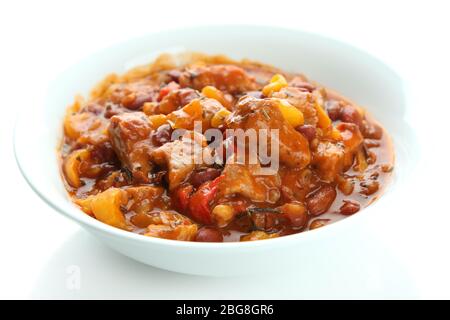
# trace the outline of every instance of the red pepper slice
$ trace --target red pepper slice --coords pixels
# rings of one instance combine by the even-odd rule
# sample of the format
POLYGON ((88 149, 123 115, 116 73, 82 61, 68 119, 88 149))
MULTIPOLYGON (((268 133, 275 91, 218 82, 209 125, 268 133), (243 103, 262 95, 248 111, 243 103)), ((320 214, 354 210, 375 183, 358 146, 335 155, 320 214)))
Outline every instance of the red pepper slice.
POLYGON ((176 204, 179 210, 183 213, 187 213, 189 208, 189 204, 190 198, 193 192, 193 186, 191 185, 184 185, 177 189, 175 194, 176 204))
POLYGON ((178 89, 179 89, 180 85, 179 87, 178 83, 171 81, 173 82, 171 82, 161 89, 160 88, 159 94, 157 100, 158 101, 160 101, 167 95, 172 91, 178 89))
POLYGON ((198 190, 194 193, 190 199, 189 204, 189 208, 190 214, 194 220, 204 224, 212 224, 211 210, 210 205, 214 199, 217 193, 218 189, 218 183, 222 180, 224 176, 222 175, 211 181, 206 182, 200 186, 198 190))

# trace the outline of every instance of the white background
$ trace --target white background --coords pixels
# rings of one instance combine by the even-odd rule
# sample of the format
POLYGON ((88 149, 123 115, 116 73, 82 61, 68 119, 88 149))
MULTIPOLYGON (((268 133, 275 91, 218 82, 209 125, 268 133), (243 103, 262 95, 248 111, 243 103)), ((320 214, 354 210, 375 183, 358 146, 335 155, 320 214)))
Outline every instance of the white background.
POLYGON ((235 1, 78 1, 2 1, 0 5, 0 219, 0 298, 400 298, 450 298, 450 254, 449 163, 450 69, 450 10, 446 1, 235 1), (100 49, 129 38, 166 28, 198 24, 225 24, 230 23, 266 24, 286 26, 324 34, 349 42, 380 58, 397 70, 409 85, 413 112, 411 123, 417 132, 422 151, 422 159, 414 175, 411 197, 402 209, 386 214, 386 221, 374 220, 364 248, 371 248, 362 255, 342 262, 339 266, 320 266, 320 276, 307 276, 294 273, 242 278, 207 278, 176 274, 148 267, 123 257, 100 244, 75 224, 48 208, 28 187, 18 171, 13 154, 13 128, 17 110, 41 100, 49 80, 72 63, 100 49), (81 271, 81 286, 79 290, 69 290, 66 285, 67 273, 71 265, 79 266, 81 271))

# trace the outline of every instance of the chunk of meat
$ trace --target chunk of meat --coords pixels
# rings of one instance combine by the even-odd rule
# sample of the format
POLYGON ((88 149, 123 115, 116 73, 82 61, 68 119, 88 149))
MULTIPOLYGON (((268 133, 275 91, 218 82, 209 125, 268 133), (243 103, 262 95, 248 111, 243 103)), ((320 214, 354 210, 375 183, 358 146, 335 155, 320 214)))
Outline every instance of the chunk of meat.
POLYGON ((364 140, 359 128, 356 124, 350 123, 340 123, 335 127, 339 130, 345 149, 344 166, 344 170, 348 169, 352 165, 354 158, 356 152, 360 149, 362 145, 364 140))
POLYGON ((257 131, 264 129, 269 133, 272 129, 278 130, 278 138, 274 137, 268 136, 267 147, 268 151, 271 152, 272 139, 276 139, 275 144, 279 146, 279 160, 287 166, 293 168, 305 168, 310 162, 310 153, 308 140, 300 133, 293 128, 284 118, 278 106, 277 100, 273 99, 258 99, 248 96, 246 96, 239 101, 237 105, 236 110, 227 120, 228 127, 235 129, 242 129, 245 131, 249 129, 253 129, 257 131))
POLYGON ((178 213, 171 211, 162 211, 160 212, 155 212, 150 214, 150 225, 147 226, 147 232, 144 234, 147 236, 168 239, 174 240, 191 241, 195 239, 199 227, 188 218, 178 213))
POLYGON ((199 95, 197 91, 190 88, 185 88, 181 89, 174 90, 168 93, 161 101, 155 110, 155 115, 160 113, 164 114, 168 114, 179 109, 179 108, 183 107, 189 103, 193 100, 199 97, 199 95))
POLYGON ((138 214, 141 213, 147 213, 151 211, 156 207, 161 209, 167 206, 167 199, 163 197, 164 193, 164 188, 160 187, 150 186, 137 186, 135 187, 130 187, 125 189, 128 197, 127 211, 132 211, 138 214))
POLYGON ((222 90, 234 94, 257 89, 257 86, 254 78, 247 74, 244 69, 233 65, 213 65, 209 66, 196 65, 189 67, 180 75, 179 82, 182 87, 190 87, 201 91, 206 86, 213 86, 220 90, 222 90))
POLYGON ((119 104, 128 109, 132 110, 136 110, 141 109, 144 103, 149 102, 156 101, 159 94, 159 86, 147 80, 138 81, 129 83, 120 83, 112 84, 108 89, 107 93, 107 97, 114 103, 119 104))
POLYGON ((222 174, 224 178, 222 180, 219 185, 219 197, 228 197, 237 194, 241 195, 255 202, 262 202, 275 203, 280 197, 280 190, 281 182, 278 173, 271 175, 261 175, 260 172, 261 166, 258 164, 242 164, 235 161, 227 163, 222 174))
POLYGON ((96 145, 106 142, 108 139, 107 130, 108 124, 107 120, 99 117, 94 113, 86 111, 81 111, 83 112, 75 113, 68 112, 64 120, 64 131, 66 136, 71 139, 74 140, 83 145, 87 144, 96 145))
POLYGON ((323 180, 330 182, 334 181, 341 172, 343 172, 344 166, 344 155, 345 157, 344 147, 342 143, 336 143, 329 141, 321 141, 318 145, 316 150, 313 153, 313 157, 312 164, 316 167, 318 172, 323 180))
POLYGON ((109 131, 110 139, 113 147, 118 157, 124 166, 129 169, 133 177, 138 182, 149 183, 149 174, 152 168, 150 160, 150 152, 153 148, 150 137, 151 129, 150 123, 146 115, 141 112, 135 112, 133 113, 126 113, 112 117, 110 122, 109 131))
POLYGON ((203 155, 204 151, 202 141, 196 138, 192 139, 188 134, 184 134, 179 141, 177 140, 167 143, 151 152, 151 159, 160 166, 168 170, 168 174, 167 176, 169 184, 169 189, 173 190, 186 180, 192 171, 203 164, 203 155))
POLYGON ((308 168, 300 169, 293 169, 282 167, 279 172, 281 179, 281 189, 283 200, 287 202, 296 201, 303 202, 308 194, 316 187, 320 179, 319 178, 314 171, 308 168))
POLYGON ((363 138, 357 125, 350 123, 339 123, 336 128, 339 130, 342 138, 342 142, 321 141, 313 153, 313 160, 312 162, 316 167, 323 180, 330 182, 334 181, 339 174, 347 170, 353 163, 355 154, 360 148, 363 142, 363 138))
POLYGON ((280 91, 273 94, 273 98, 285 99, 292 105, 299 109, 303 114, 305 120, 305 124, 310 125, 316 126, 318 119, 316 108, 315 109, 313 95, 308 91, 302 90, 301 88, 293 87, 289 86, 281 89, 280 91))
POLYGON ((203 99, 194 99, 187 105, 182 108, 171 113, 166 117, 172 124, 173 129, 182 129, 193 130, 196 122, 201 122, 202 126, 202 131, 204 131, 211 127, 211 121, 214 115, 220 111, 223 107, 217 100, 208 98, 203 99))

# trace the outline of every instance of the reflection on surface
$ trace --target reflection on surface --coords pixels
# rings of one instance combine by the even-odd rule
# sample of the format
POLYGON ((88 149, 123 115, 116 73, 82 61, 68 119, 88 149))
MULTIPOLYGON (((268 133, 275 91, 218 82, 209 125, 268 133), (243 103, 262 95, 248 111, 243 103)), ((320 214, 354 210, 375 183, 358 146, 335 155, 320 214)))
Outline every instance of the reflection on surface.
POLYGON ((416 298, 415 291, 411 284, 411 280, 395 259, 373 238, 358 247, 358 252, 343 250, 332 257, 324 257, 320 265, 307 265, 301 270, 289 270, 289 266, 284 270, 273 275, 217 278, 194 276, 174 273, 154 268, 134 261, 111 250, 84 231, 79 231, 65 242, 43 269, 32 293, 32 298, 91 299, 98 298, 190 299, 194 298, 203 299, 252 299, 275 298, 280 299, 323 298, 416 298), (370 256, 361 252, 371 252, 370 256))

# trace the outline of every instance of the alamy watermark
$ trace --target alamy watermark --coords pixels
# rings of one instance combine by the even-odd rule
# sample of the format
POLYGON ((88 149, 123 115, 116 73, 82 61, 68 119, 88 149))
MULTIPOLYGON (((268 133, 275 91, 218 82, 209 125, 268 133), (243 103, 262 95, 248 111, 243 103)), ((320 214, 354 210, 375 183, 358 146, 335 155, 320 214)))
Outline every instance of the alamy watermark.
POLYGON ((210 128, 202 131, 202 121, 194 121, 194 132, 183 129, 177 129, 172 132, 171 141, 183 140, 182 153, 175 155, 185 161, 201 165, 203 164, 208 165, 228 163, 234 163, 252 165, 256 165, 257 170, 251 173, 258 175, 273 175, 279 170, 279 129, 237 129, 226 129, 225 131, 215 128, 210 128), (210 143, 204 148, 202 138, 210 143), (191 139, 182 139, 187 136, 191 139))

